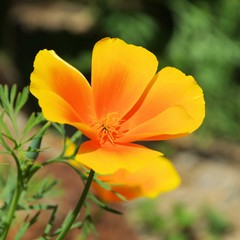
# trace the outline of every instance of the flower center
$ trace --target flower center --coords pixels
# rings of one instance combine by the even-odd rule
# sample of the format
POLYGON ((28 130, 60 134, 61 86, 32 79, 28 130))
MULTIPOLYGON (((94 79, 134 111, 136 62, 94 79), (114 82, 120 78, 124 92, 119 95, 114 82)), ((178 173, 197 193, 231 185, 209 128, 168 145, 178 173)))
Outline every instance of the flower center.
POLYGON ((122 121, 121 120, 120 116, 115 112, 111 112, 113 113, 109 113, 98 122, 94 124, 98 137, 99 135, 100 144, 102 144, 108 141, 112 144, 114 145, 117 138, 118 138, 123 135, 123 132, 120 130, 122 121))

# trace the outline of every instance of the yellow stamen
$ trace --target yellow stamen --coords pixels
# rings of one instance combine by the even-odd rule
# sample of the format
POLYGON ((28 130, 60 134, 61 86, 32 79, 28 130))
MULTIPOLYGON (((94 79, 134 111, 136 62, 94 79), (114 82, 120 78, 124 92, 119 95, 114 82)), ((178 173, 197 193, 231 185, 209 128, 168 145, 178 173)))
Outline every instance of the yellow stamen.
POLYGON ((115 112, 111 112, 113 113, 109 113, 97 123, 93 124, 93 126, 95 126, 98 137, 99 135, 100 144, 102 144, 108 141, 112 144, 114 145, 117 138, 118 138, 123 135, 123 133, 120 128, 121 128, 121 124, 122 122, 120 116, 115 112))

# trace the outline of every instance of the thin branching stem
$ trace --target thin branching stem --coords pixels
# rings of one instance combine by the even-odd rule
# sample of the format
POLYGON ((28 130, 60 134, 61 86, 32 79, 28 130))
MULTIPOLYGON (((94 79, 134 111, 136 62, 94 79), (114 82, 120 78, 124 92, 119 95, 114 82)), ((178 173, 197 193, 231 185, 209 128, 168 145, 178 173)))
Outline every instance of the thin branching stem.
POLYGON ((56 240, 60 240, 64 239, 64 238, 71 228, 71 227, 76 219, 84 203, 87 196, 89 190, 94 177, 95 172, 92 170, 91 170, 87 179, 87 181, 84 188, 79 200, 75 208, 68 217, 61 228, 61 232, 60 233, 56 239, 56 240))

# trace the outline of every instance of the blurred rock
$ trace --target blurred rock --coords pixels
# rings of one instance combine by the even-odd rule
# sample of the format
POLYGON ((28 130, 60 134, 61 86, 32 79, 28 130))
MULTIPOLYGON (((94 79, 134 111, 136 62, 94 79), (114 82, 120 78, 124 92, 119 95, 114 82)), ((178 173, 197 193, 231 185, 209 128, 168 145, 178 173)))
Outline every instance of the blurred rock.
POLYGON ((3 54, 0 53, 0 84, 6 84, 10 86, 15 83, 17 83, 17 78, 18 74, 16 69, 13 65, 9 58, 3 54))
POLYGON ((26 3, 22 4, 18 4, 11 9, 10 15, 13 21, 25 28, 29 30, 38 29, 50 31, 60 31, 64 30, 75 34, 88 32, 94 25, 96 21, 96 15, 93 10, 85 6, 79 4, 75 4, 70 2, 44 2, 35 4, 37 3, 32 4, 26 3))

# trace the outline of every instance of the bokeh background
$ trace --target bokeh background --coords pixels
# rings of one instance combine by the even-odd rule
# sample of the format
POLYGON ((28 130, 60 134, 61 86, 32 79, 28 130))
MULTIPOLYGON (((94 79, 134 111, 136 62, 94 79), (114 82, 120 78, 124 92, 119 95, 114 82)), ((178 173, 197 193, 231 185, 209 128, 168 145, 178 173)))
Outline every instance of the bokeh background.
MULTIPOLYGON (((153 52, 159 59, 159 69, 166 66, 174 66, 195 77, 205 94, 207 112, 205 120, 201 128, 191 136, 182 139, 160 144, 154 146, 165 153, 167 157, 172 158, 183 179, 182 186, 176 191, 165 194, 154 200, 140 200, 125 204, 124 208, 130 210, 123 217, 110 221, 114 216, 109 215, 97 218, 102 220, 96 223, 100 232, 100 239, 150 239, 177 240, 240 239, 240 224, 238 220, 240 210, 240 73, 240 0, 234 0, 133 0, 129 1, 123 0, 62 0, 48 1, 1 0, 0 5, 0 83, 11 85, 16 82, 20 90, 29 83, 29 76, 33 68, 32 64, 36 53, 42 48, 53 49, 64 59, 79 69, 90 80, 91 54, 95 42, 104 37, 118 37, 129 43, 142 46, 153 52), (117 238, 116 231, 121 234, 121 238, 117 238), (101 221, 105 223, 104 227, 101 221)), ((32 99, 28 111, 38 111, 36 100, 32 99)))

